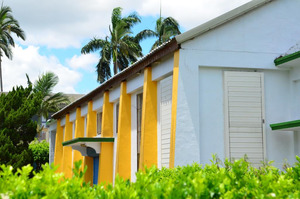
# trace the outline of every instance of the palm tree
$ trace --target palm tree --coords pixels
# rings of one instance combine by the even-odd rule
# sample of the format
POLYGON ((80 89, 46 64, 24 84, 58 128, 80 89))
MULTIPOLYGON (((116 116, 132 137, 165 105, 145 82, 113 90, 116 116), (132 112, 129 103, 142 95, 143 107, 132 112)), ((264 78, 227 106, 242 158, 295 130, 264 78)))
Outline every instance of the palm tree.
MULTIPOLYGON (((70 102, 69 98, 61 92, 55 93, 52 92, 54 87, 56 86, 59 80, 58 76, 56 75, 52 72, 47 72, 38 77, 33 86, 33 93, 40 93, 42 96, 43 100, 37 113, 38 119, 38 133, 42 132, 43 127, 41 123, 41 118, 43 117, 47 120, 49 117, 49 113, 53 113, 56 112, 62 108, 62 106, 69 104, 70 102)), ((30 85, 32 84, 27 74, 26 73, 28 84, 30 85)))
POLYGON ((1 6, 0 13, 0 88, 0 92, 3 92, 2 70, 1 62, 2 62, 3 51, 7 58, 12 59, 12 51, 11 47, 15 46, 14 40, 11 35, 11 33, 14 33, 19 37, 24 40, 25 40, 25 34, 23 30, 21 29, 17 20, 15 20, 11 13, 12 11, 10 7, 6 6, 1 6))
POLYGON ((161 17, 159 17, 156 22, 155 31, 150 30, 148 29, 144 30, 139 33, 138 33, 136 37, 138 41, 140 41, 146 38, 155 36, 157 39, 152 46, 151 51, 165 42, 169 40, 173 37, 181 33, 179 29, 179 25, 177 21, 174 18, 170 17, 165 18, 161 17))
POLYGON ((81 49, 81 53, 84 54, 94 52, 100 49, 100 58, 98 63, 96 69, 98 76, 97 81, 101 83, 110 78, 111 77, 110 66, 112 60, 113 66, 113 70, 114 74, 115 74, 127 67, 130 64, 137 61, 138 57, 142 57, 142 51, 141 47, 135 37, 133 37, 131 29, 135 24, 140 22, 139 16, 133 13, 126 17, 122 17, 121 14, 122 9, 119 7, 113 9, 111 20, 111 25, 109 28, 110 35, 105 37, 105 39, 94 38, 87 44, 81 49))

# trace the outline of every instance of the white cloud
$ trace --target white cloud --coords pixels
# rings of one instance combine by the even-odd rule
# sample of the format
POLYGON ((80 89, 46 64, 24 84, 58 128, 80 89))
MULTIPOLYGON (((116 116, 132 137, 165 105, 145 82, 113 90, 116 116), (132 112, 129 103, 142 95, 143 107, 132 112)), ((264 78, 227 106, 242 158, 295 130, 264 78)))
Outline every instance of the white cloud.
POLYGON ((30 46, 24 49, 17 45, 13 50, 14 55, 13 60, 9 60, 5 57, 3 57, 2 67, 3 71, 3 79, 4 91, 10 91, 14 86, 19 85, 27 86, 27 80, 25 74, 28 74, 33 83, 38 77, 38 76, 47 71, 51 71, 58 75, 59 79, 58 85, 54 88, 54 92, 76 93, 74 86, 80 81, 81 77, 80 73, 67 67, 62 65, 57 58, 53 56, 49 57, 43 56, 39 54, 39 47, 30 46))
POLYGON ((162 16, 171 16, 176 19, 179 23, 184 29, 188 30, 205 22, 222 14, 250 1, 251 0, 183 0, 185 1, 180 0, 144 0, 142 6, 137 8, 137 11, 142 15, 151 15, 159 13, 159 6, 161 1, 161 6, 162 16))
POLYGON ((94 68, 98 60, 98 54, 80 55, 72 55, 70 50, 67 54, 61 50, 56 55, 63 58, 64 54, 72 58, 66 59, 66 67, 54 56, 39 54, 39 46, 46 47, 49 51, 55 53, 55 49, 79 49, 88 41, 95 36, 102 38, 108 34, 108 28, 112 10, 118 6, 123 8, 123 14, 127 15, 135 10, 140 16, 151 16, 158 17, 160 9, 160 1, 163 16, 171 16, 178 20, 180 25, 187 30, 203 23, 208 20, 247 2, 251 0, 148 0, 83 0, 53 0, 49 1, 29 0, 16 0, 10 1, 6 0, 3 4, 12 7, 13 15, 18 21, 28 37, 25 42, 18 39, 15 40, 28 48, 23 48, 19 46, 13 49, 15 58, 11 61, 3 57, 3 66, 4 90, 7 91, 16 85, 26 85, 26 80, 25 73, 28 73, 30 77, 33 81, 41 74, 46 71, 53 71, 59 76, 60 80, 59 84, 54 91, 63 91, 69 93, 75 93, 75 85, 82 79, 80 70, 95 75, 94 68))
POLYGON ((251 0, 160 0, 112 0, 62 0, 41 1, 37 0, 15 0, 3 2, 6 5, 12 6, 13 14, 27 34, 27 41, 22 44, 33 45, 44 45, 50 48, 60 48, 73 47, 80 48, 82 41, 95 36, 104 37, 108 32, 108 25, 109 27, 112 9, 119 6, 124 9, 124 14, 128 14, 133 11, 137 11, 141 16, 158 16, 160 9, 160 1, 162 5, 162 12, 163 16, 171 16, 178 20, 181 26, 187 30, 236 7, 251 0))
POLYGON ((79 55, 74 55, 71 59, 67 59, 66 61, 68 65, 72 68, 77 69, 81 68, 86 70, 89 71, 94 71, 95 66, 97 63, 99 59, 99 56, 95 53, 91 54, 85 54, 78 56, 79 55))

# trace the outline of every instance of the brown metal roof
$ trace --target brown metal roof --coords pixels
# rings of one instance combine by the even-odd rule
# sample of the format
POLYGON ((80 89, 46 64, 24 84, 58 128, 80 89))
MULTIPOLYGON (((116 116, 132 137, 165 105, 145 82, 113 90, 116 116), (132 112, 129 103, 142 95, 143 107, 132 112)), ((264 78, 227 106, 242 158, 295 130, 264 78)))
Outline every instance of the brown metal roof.
POLYGON ((120 72, 108 80, 103 83, 98 87, 82 97, 65 107, 59 111, 52 115, 52 118, 56 119, 60 118, 74 109, 91 100, 97 95, 102 94, 107 90, 108 90, 113 87, 117 86, 123 81, 133 76, 137 73, 144 69, 146 67, 157 61, 167 55, 171 53, 180 48, 180 47, 177 43, 175 38, 173 38, 173 39, 163 44, 152 51, 133 64, 129 67, 120 72))

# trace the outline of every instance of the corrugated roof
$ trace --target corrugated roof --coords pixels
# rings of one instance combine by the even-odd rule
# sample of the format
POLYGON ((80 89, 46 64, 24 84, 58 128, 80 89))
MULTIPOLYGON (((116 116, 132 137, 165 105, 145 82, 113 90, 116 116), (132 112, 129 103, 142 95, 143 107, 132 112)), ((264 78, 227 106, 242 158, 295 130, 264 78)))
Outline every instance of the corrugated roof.
POLYGON ((85 103, 91 100, 97 95, 102 94, 107 90, 119 84, 142 70, 146 67, 170 53, 174 52, 175 50, 179 49, 179 45, 177 43, 175 38, 172 39, 153 50, 136 62, 130 66, 126 68, 103 83, 98 87, 90 92, 62 109, 51 116, 55 119, 59 119, 60 117, 85 103))

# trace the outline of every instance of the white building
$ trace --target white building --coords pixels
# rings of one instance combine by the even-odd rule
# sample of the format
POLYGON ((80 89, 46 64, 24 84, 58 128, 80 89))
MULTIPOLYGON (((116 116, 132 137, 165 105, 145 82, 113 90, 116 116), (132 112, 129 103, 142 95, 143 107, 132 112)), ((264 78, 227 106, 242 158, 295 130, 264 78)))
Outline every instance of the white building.
POLYGON ((87 174, 87 181, 97 178, 101 181, 113 181, 115 174, 134 180, 137 169, 153 165, 170 167, 189 164, 196 162, 203 164, 209 163, 213 153, 222 159, 229 158, 234 159, 246 156, 254 166, 259 166, 261 161, 274 160, 276 166, 281 167, 285 160, 292 164, 295 160, 295 156, 300 154, 300 136, 298 131, 300 114, 300 49, 296 47, 300 39, 300 0, 254 0, 225 14, 180 35, 156 49, 134 64, 80 99, 53 115, 58 123, 51 126, 52 134, 56 132, 55 163, 62 165, 62 171, 70 175, 73 160, 83 159, 91 170, 87 174))

